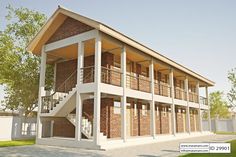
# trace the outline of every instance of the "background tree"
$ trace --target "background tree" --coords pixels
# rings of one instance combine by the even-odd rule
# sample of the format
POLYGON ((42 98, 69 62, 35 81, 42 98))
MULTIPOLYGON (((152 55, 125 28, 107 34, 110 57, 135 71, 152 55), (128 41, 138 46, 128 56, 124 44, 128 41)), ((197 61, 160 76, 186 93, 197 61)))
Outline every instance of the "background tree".
MULTIPOLYGON (((0 84, 4 85, 5 89, 4 90, 6 95, 4 100, 2 104, 5 108, 13 110, 23 107, 27 115, 33 111, 37 105, 38 94, 39 74, 39 69, 40 61, 39 57, 33 55, 33 54, 26 51, 26 47, 28 43, 35 35, 44 24, 46 20, 46 16, 44 14, 24 8, 14 8, 10 6, 6 7, 8 13, 6 17, 7 22, 5 30, 0 30, 0 84)), ((51 78, 52 72, 52 68, 48 66, 47 71, 47 78, 51 78)), ((52 83, 52 79, 47 79, 46 84, 49 89, 52 83)))
POLYGON ((228 74, 228 79, 231 84, 231 88, 228 94, 227 95, 230 107, 233 112, 236 108, 236 68, 232 69, 228 74))
POLYGON ((211 118, 225 118, 229 117, 229 109, 227 105, 227 103, 223 98, 223 92, 218 91, 210 93, 209 97, 210 109, 211 118))

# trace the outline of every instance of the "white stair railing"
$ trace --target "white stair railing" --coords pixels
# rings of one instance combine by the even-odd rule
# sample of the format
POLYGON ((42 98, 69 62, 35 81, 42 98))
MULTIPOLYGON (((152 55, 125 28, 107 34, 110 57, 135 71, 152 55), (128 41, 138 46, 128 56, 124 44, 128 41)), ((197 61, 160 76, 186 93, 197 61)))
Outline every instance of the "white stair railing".
MULTIPOLYGON (((88 139, 92 138, 92 124, 89 120, 84 117, 82 117, 82 128, 81 126, 82 130, 81 131, 88 139)), ((67 117, 67 118, 75 127, 76 123, 76 114, 68 114, 67 117)))

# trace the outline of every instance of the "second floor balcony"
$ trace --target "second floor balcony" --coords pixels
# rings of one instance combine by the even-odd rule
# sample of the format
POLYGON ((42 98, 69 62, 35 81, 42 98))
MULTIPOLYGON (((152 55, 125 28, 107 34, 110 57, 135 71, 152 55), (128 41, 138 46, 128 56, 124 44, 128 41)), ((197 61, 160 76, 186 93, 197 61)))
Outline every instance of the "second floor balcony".
MULTIPOLYGON (((151 82, 149 78, 149 77, 144 76, 133 73, 130 73, 126 74, 126 88, 127 88, 144 92, 149 93, 151 93, 151 82)), ((121 70, 117 68, 113 68, 113 69, 105 67, 101 67, 101 83, 103 83, 121 87, 122 85, 122 74, 121 70)), ((171 97, 171 86, 167 83, 162 81, 156 80, 154 80, 154 94, 167 97, 171 97)), ((85 67, 80 70, 81 74, 81 78, 80 80, 83 84, 87 83, 91 83, 94 82, 95 73, 94 72, 94 66, 87 66, 89 67, 85 67)), ((207 99, 203 97, 199 97, 197 93, 188 91, 189 100, 188 98, 189 102, 197 103, 201 103, 202 104, 207 105, 207 99)), ((174 98, 180 100, 187 101, 187 92, 182 88, 174 86, 174 98)))

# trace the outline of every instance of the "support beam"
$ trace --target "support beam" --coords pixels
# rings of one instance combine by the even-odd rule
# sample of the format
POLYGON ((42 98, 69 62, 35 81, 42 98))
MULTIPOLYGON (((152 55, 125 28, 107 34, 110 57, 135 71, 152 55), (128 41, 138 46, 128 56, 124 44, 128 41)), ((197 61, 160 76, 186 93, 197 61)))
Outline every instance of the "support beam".
POLYGON ((121 60, 122 76, 122 83, 123 91, 123 95, 121 99, 121 106, 122 110, 121 115, 121 137, 125 143, 127 139, 126 134, 127 136, 126 129, 126 106, 127 102, 126 91, 126 46, 123 46, 121 54, 121 60))
POLYGON ((209 97, 208 92, 208 86, 205 87, 206 92, 206 96, 208 107, 208 126, 210 133, 212 131, 211 126, 211 122, 210 109, 209 97))
POLYGON ((101 91, 100 87, 101 83, 101 38, 99 32, 95 40, 95 77, 94 75, 95 84, 96 88, 94 94, 94 114, 93 131, 93 139, 95 144, 98 145, 100 144, 100 118, 101 100, 101 91))
POLYGON ((173 72, 173 68, 171 68, 170 71, 169 75, 169 79, 171 90, 171 96, 172 100, 171 109, 171 118, 172 122, 171 120, 172 124, 172 134, 175 135, 176 135, 176 123, 175 110, 174 96, 175 97, 174 93, 175 95, 174 90, 174 83, 173 72))
POLYGON ((198 97, 197 98, 199 106, 198 111, 198 117, 199 125, 199 129, 202 133, 202 116, 201 111, 200 98, 199 85, 199 81, 197 81, 196 88, 197 95, 198 97))
POLYGON ((153 60, 152 58, 149 66, 149 74, 151 90, 152 97, 152 101, 150 101, 150 113, 151 111, 150 116, 151 116, 150 119, 150 127, 151 137, 152 135, 154 139, 155 137, 155 127, 156 129, 155 124, 155 108, 154 93, 154 67, 153 60))
POLYGON ((185 84, 185 90, 187 99, 186 102, 187 100, 186 114, 187 129, 187 131, 190 135, 191 130, 190 123, 190 117, 189 102, 189 94, 188 83, 188 79, 187 75, 184 82, 185 84))
POLYGON ((45 82, 46 68, 46 64, 47 56, 45 52, 45 48, 44 46, 42 47, 41 56, 40 72, 39 89, 38 102, 38 106, 37 123, 37 138, 41 138, 42 136, 42 124, 40 116, 41 111, 42 107, 42 96, 45 96, 45 82))

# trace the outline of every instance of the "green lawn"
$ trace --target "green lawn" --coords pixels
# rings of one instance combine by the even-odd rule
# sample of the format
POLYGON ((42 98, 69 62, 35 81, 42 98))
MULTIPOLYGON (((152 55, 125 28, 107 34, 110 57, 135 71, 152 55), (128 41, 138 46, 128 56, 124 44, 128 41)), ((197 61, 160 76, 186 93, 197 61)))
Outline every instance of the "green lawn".
POLYGON ((3 147, 16 146, 31 145, 35 144, 35 140, 34 139, 32 140, 21 140, 7 141, 0 141, 0 147, 3 147))
POLYGON ((208 154, 210 153, 206 154, 189 154, 181 156, 182 157, 236 157, 236 140, 232 140, 234 141, 230 141, 231 145, 231 153, 225 154, 213 154, 215 153, 208 154))
POLYGON ((236 135, 236 132, 215 132, 216 134, 227 135, 236 135))

